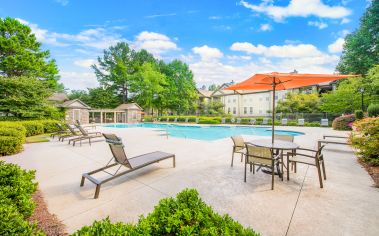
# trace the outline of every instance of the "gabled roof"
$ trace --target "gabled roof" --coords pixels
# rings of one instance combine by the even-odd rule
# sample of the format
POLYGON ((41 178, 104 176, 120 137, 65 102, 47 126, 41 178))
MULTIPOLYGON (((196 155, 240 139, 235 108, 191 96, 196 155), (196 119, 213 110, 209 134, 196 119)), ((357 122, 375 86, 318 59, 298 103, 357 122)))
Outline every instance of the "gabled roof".
POLYGON ((59 105, 58 106, 58 107, 69 108, 87 109, 90 109, 90 107, 86 104, 80 100, 78 99, 73 99, 75 100, 70 100, 66 101, 63 103, 59 105))
POLYGON ((47 100, 51 101, 60 102, 64 102, 69 100, 69 99, 66 93, 60 92, 62 93, 55 93, 50 96, 47 100))
POLYGON ((211 97, 213 93, 213 91, 210 91, 201 89, 197 89, 199 94, 203 97, 211 97))
POLYGON ((140 111, 144 110, 136 103, 126 103, 122 104, 115 108, 115 110, 142 110, 140 111))

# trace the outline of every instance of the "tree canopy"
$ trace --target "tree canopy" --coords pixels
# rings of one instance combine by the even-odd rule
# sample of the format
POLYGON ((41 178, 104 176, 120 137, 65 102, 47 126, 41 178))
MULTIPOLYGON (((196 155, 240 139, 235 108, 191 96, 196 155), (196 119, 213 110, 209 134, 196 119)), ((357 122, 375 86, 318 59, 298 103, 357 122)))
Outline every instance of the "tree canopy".
POLYGON ((17 20, 9 17, 2 19, 0 17, 0 76, 9 77, 24 76, 24 78, 37 78, 47 82, 53 89, 62 89, 62 85, 58 85, 58 69, 54 59, 50 59, 50 55, 48 50, 41 50, 41 44, 37 40, 35 36, 31 31, 30 27, 21 23, 17 20))
POLYGON ((285 100, 279 100, 277 106, 277 112, 290 113, 315 113, 320 112, 319 106, 320 104, 320 99, 317 93, 306 94, 304 93, 288 93, 285 100))
POLYGON ((111 89, 104 89, 101 87, 97 87, 99 88, 94 88, 88 89, 88 92, 83 90, 73 90, 69 95, 69 99, 79 99, 91 107, 96 108, 113 108, 117 106, 121 103, 121 101, 120 97, 115 94, 114 93, 111 89))
POLYGON ((345 41, 343 52, 339 63, 336 69, 340 72, 346 74, 358 74, 365 76, 370 68, 379 63, 379 0, 372 0, 371 5, 367 9, 365 13, 362 17, 360 21, 360 25, 358 29, 354 32, 346 36, 345 41))

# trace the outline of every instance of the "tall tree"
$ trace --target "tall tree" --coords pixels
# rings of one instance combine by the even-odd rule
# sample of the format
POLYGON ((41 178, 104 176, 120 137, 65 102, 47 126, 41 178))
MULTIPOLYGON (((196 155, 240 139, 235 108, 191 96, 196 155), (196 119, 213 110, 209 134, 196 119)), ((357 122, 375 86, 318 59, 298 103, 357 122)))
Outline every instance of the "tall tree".
POLYGON ((50 59, 50 55, 48 50, 41 50, 41 44, 37 40, 35 36, 31 31, 30 27, 24 25, 17 20, 9 17, 4 19, 0 18, 0 76, 9 77, 22 76, 36 78, 46 81, 51 87, 57 89, 63 86, 58 84, 58 70, 54 59, 50 59))
POLYGON ((344 49, 339 63, 337 66, 337 70, 342 73, 347 74, 349 73, 358 74, 365 76, 370 68, 374 65, 379 63, 379 0, 372 0, 371 5, 367 9, 365 13, 362 17, 360 21, 360 25, 358 29, 354 32, 346 36, 345 40, 344 49))
POLYGON ((286 94, 286 98, 283 100, 278 101, 277 108, 277 112, 292 113, 315 113, 320 111, 320 99, 318 95, 319 94, 313 93, 309 94, 299 93, 290 93, 286 94))
POLYGON ((19 118, 59 118, 55 115, 59 113, 57 109, 50 104, 46 99, 54 92, 47 84, 42 81, 35 78, 19 77, 0 77, 0 112, 11 114, 19 118))
POLYGON ((72 99, 79 99, 88 105, 93 108, 114 108, 119 105, 121 101, 120 97, 116 94, 115 94, 113 90, 109 89, 104 89, 101 87, 97 87, 99 88, 94 88, 88 89, 88 92, 84 90, 74 90, 69 94, 69 98, 72 99))
POLYGON ((153 56, 144 50, 137 52, 130 48, 126 42, 119 42, 115 46, 111 46, 108 50, 104 50, 104 54, 103 57, 98 57, 99 66, 95 65, 92 65, 98 80, 102 86, 108 89, 112 89, 116 93, 122 95, 122 102, 127 102, 129 97, 129 92, 130 86, 132 82, 136 77, 138 72, 138 68, 146 61, 154 61, 153 56))

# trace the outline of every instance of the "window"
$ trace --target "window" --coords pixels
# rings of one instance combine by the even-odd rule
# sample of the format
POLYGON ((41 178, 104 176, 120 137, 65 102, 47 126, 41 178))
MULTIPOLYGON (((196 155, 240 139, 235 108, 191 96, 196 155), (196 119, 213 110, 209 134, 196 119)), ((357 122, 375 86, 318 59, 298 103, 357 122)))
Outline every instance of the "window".
POLYGON ((233 114, 236 114, 236 107, 233 107, 233 114))
POLYGON ((252 98, 249 99, 251 103, 253 100, 252 98))
POLYGON ((253 107, 250 107, 250 114, 253 114, 253 107))
POLYGON ((232 113, 231 112, 231 108, 229 106, 228 108, 228 114, 232 113))
POLYGON ((278 100, 278 95, 275 95, 275 100, 278 100))
POLYGON ((247 107, 244 107, 244 114, 247 114, 247 107))
POLYGON ((233 103, 236 103, 236 99, 233 99, 233 103))
POLYGON ((80 122, 80 110, 78 109, 73 109, 73 121, 75 121, 79 120, 80 122))
POLYGON ((228 100, 228 103, 232 102, 231 101, 230 97, 228 100))

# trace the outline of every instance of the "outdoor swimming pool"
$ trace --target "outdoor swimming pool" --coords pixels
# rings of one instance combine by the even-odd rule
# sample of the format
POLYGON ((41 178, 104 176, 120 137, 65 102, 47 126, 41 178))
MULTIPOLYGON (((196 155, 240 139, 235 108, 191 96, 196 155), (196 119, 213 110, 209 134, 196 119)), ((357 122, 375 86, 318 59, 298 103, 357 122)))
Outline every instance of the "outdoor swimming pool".
MULTIPOLYGON (((166 135, 168 133, 169 136, 182 138, 186 138, 200 140, 204 140, 211 141, 226 138, 235 135, 248 135, 267 136, 271 136, 271 127, 262 127, 240 126, 229 126, 207 125, 202 126, 198 125, 187 125, 167 124, 145 123, 141 123, 137 124, 110 124, 104 125, 104 127, 113 128, 152 128, 156 129, 161 132, 162 135, 166 135)), ((304 133, 292 131, 280 130, 275 130, 275 134, 282 135, 288 135, 295 136, 304 135, 304 133)))

